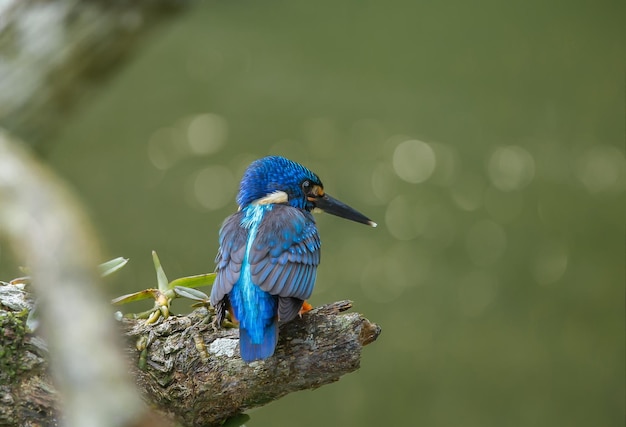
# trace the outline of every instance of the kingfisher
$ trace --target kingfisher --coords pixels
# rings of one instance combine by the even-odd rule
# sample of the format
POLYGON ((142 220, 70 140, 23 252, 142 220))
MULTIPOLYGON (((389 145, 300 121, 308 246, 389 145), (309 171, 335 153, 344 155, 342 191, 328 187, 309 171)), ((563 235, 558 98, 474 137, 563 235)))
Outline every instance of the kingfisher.
POLYGON ((278 322, 290 322, 300 313, 304 302, 312 293, 320 260, 320 239, 312 211, 321 211, 374 227, 376 223, 354 209, 325 193, 323 185, 318 176, 300 164, 279 156, 268 156, 252 162, 243 175, 237 196, 238 210, 224 221, 219 233, 219 249, 216 258, 216 278, 211 291, 210 301, 216 310, 215 324, 220 327, 227 309, 239 326, 240 354, 245 363, 269 358, 274 353, 278 338, 278 322))

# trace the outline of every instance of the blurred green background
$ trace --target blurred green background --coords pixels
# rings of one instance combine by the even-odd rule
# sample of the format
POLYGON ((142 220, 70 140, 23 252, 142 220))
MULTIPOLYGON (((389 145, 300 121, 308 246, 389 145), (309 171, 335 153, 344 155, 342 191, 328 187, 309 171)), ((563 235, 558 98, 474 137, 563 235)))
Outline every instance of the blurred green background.
MULTIPOLYGON (((620 2, 520 2, 300 1, 203 1, 164 29, 72 119, 61 135, 42 149, 42 156, 73 186, 86 205, 104 243, 106 257, 127 256, 131 263, 105 283, 111 296, 155 285, 150 250, 156 249, 170 278, 213 271, 220 223, 237 208, 234 199, 241 174, 250 161, 268 154, 280 154, 305 164, 321 177, 327 191, 380 223, 376 230, 328 216, 317 216, 324 253, 312 302, 316 305, 345 298, 355 300, 355 308, 384 328, 380 340, 365 349, 361 370, 319 390, 293 394, 253 412, 249 427, 270 426, 623 426, 625 413, 625 321, 624 317, 626 185, 624 134, 625 5, 620 2)), ((13 272, 2 252, 3 270, 13 272)))

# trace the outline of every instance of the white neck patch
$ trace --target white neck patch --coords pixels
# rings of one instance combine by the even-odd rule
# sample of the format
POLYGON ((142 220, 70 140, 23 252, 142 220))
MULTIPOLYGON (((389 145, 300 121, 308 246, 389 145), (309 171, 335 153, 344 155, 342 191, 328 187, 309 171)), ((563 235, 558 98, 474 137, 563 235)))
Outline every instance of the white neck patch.
POLYGON ((288 203, 288 196, 286 192, 280 191, 276 191, 262 198, 255 200, 252 204, 259 205, 277 204, 284 203, 288 203))

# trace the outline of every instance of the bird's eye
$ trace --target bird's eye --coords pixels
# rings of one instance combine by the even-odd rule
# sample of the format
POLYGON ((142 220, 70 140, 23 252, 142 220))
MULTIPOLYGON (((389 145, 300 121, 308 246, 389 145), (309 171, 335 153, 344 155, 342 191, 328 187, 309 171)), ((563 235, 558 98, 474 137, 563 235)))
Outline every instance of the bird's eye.
POLYGON ((308 190, 311 184, 312 183, 308 180, 304 180, 301 185, 302 185, 302 189, 306 191, 307 190, 308 190))

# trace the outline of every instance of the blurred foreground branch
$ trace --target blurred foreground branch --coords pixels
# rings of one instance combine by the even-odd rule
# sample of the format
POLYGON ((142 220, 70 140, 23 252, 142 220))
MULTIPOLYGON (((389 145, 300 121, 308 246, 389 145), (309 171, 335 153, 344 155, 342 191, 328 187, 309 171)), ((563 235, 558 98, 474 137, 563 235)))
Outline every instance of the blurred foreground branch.
MULTIPOLYGON (((53 174, 35 161, 31 155, 0 130, 0 232, 7 236, 14 251, 32 269, 32 283, 37 295, 42 329, 50 347, 50 369, 62 400, 63 414, 61 424, 80 427, 106 427, 135 425, 145 414, 147 410, 128 375, 125 361, 109 310, 97 287, 97 246, 88 222, 73 198, 53 174)), ((11 305, 1 302, 0 308, 15 306, 19 309, 7 314, 0 313, 3 346, 0 359, 0 402, 4 407, 0 416, 28 415, 55 393, 53 386, 44 382, 46 376, 42 368, 42 344, 26 336, 23 315, 28 312, 15 302, 11 305), (30 384, 40 400, 25 405, 23 394, 30 384), (10 357, 26 349, 32 359, 20 359, 20 364, 12 364, 10 357), (29 384, 26 371, 32 366, 40 376, 37 383, 29 384)), ((30 425, 30 423, 12 418, 0 419, 0 425, 30 425)), ((48 420, 32 425, 57 425, 52 420, 48 420)))
POLYGON ((128 58, 137 44, 138 37, 165 20, 171 20, 172 14, 191 2, 186 0, 137 0, 133 1, 115 0, 8 0, 0 2, 0 126, 27 141, 32 146, 53 134, 68 120, 64 120, 78 99, 93 91, 113 69, 117 68, 128 58))

